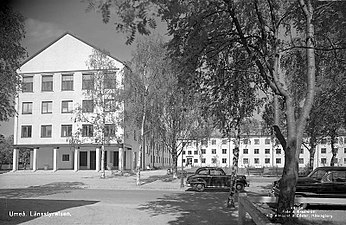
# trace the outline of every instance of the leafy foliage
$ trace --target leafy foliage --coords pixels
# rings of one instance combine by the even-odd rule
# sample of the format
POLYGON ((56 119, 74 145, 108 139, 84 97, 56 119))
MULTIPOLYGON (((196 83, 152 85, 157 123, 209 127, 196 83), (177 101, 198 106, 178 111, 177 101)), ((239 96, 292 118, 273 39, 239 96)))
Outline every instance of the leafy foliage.
POLYGON ((13 146, 12 148, 13 142, 13 135, 6 138, 2 135, 0 135, 0 169, 3 164, 8 164, 12 163, 12 154, 13 146))
POLYGON ((20 63, 26 55, 26 51, 21 45, 21 41, 25 34, 24 27, 24 19, 22 15, 12 9, 7 3, 7 1, 4 3, 0 4, 0 73, 0 78, 1 82, 0 87, 0 121, 6 121, 16 113, 14 105, 14 98, 16 95, 17 88, 20 82, 20 79, 16 72, 20 65, 20 63))

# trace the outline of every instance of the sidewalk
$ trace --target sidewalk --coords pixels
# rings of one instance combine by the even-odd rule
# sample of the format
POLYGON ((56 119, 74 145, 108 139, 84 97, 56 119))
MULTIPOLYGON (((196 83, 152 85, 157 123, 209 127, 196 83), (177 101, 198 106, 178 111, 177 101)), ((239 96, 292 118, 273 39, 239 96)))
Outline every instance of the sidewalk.
POLYGON ((123 190, 138 190, 142 189, 157 190, 172 190, 177 191, 179 190, 184 191, 185 189, 180 187, 181 180, 179 179, 173 180, 166 176, 166 170, 141 171, 141 186, 136 186, 136 174, 114 175, 109 171, 106 171, 106 178, 102 179, 100 177, 101 173, 99 172, 87 170, 83 170, 75 172, 70 170, 50 171, 39 170, 35 172, 28 170, 20 170, 22 171, 11 172, 0 174, 0 189, 32 188, 42 186, 50 187, 57 186, 61 186, 73 188, 100 189, 123 190))

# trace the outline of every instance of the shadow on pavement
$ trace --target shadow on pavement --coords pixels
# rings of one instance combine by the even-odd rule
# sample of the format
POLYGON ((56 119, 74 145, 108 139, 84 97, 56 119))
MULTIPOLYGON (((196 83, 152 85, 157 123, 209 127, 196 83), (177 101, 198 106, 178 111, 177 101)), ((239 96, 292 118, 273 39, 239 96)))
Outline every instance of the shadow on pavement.
POLYGON ((31 186, 27 188, 11 189, 0 189, 0 198, 32 198, 55 194, 60 193, 67 193, 73 190, 77 189, 81 189, 84 184, 85 183, 79 182, 54 182, 48 184, 37 186, 31 186))
POLYGON ((172 175, 153 175, 155 176, 151 176, 147 178, 141 179, 141 181, 142 181, 144 185, 150 183, 154 182, 160 180, 158 181, 168 182, 172 182, 173 180, 173 179, 172 175))
MULTIPOLYGON (((187 192, 183 193, 178 193, 170 195, 166 195, 162 198, 157 199, 146 204, 140 205, 139 210, 143 210, 153 217, 160 215, 173 215, 176 219, 167 223, 172 225, 193 224, 211 224, 215 225, 220 224, 237 224, 238 216, 237 208, 227 208, 226 205, 228 193, 222 192, 204 192, 200 193, 192 192, 187 192)), ((253 224, 250 220, 245 224, 253 224)))
POLYGON ((30 199, 0 199, 0 224, 6 224, 10 225, 23 223, 34 219, 39 217, 43 213, 52 213, 51 216, 62 217, 69 217, 73 216, 66 209, 88 205, 97 203, 97 201, 71 200, 52 200, 30 199), (17 215, 13 213, 22 213, 17 215), (66 210, 63 212, 59 211, 66 210))

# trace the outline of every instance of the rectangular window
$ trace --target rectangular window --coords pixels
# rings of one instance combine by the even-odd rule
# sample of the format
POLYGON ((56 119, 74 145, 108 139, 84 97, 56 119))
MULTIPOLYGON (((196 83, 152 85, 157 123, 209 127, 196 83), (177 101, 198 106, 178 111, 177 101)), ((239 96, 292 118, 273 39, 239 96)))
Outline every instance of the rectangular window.
POLYGON ((216 154, 216 149, 212 149, 212 154, 216 154))
POLYGON ((281 154, 281 149, 276 149, 276 154, 281 154))
POLYGON ((212 145, 216 145, 216 140, 212 140, 212 144, 211 142, 212 145))
POLYGON ((227 144, 227 140, 225 139, 223 139, 222 142, 222 144, 227 144))
POLYGON ((53 75, 42 75, 42 85, 41 90, 44 91, 53 91, 53 75))
POLYGON ((268 145, 269 145, 271 141, 269 141, 271 140, 267 138, 266 140, 265 138, 265 144, 268 145))
POLYGON ((63 154, 62 157, 62 161, 70 161, 69 156, 71 155, 67 154, 63 154))
POLYGON ((270 158, 265 158, 265 164, 270 164, 270 158))
POLYGON ((188 155, 192 155, 192 151, 188 151, 188 155))
POLYGON ((206 154, 206 149, 201 149, 201 154, 206 154))
POLYGON ((227 149, 222 149, 222 154, 227 154, 227 149))
POLYGON ((105 137, 115 137, 116 135, 116 126, 113 124, 106 124, 105 127, 105 131, 104 133, 105 137))
POLYGON ((303 147, 300 151, 300 154, 304 154, 304 150, 303 147))
POLYGON ((204 158, 202 158, 202 163, 205 163, 206 161, 206 159, 204 158))
POLYGON ((185 155, 187 153, 184 151, 182 151, 182 154, 185 155))
POLYGON ((299 158, 299 164, 304 164, 304 158, 299 158))
POLYGON ((43 101, 42 104, 42 114, 51 114, 52 112, 52 101, 43 101))
POLYGON ((270 154, 270 149, 265 149, 265 154, 270 154))
POLYGON ((107 89, 115 89, 116 87, 116 73, 106 73, 104 76, 104 88, 107 89))
POLYGON ((346 155, 346 148, 344 148, 344 152, 346 155))
POLYGON ((250 144, 249 139, 244 139, 243 142, 244 145, 246 145, 250 144))
POLYGON ((73 111, 73 101, 71 100, 65 100, 67 101, 62 101, 62 108, 61 112, 64 113, 72 113, 73 111))
POLYGON ((22 92, 33 92, 33 76, 25 76, 23 77, 22 86, 22 92))
POLYGON ((248 149, 243 149, 243 154, 248 154, 248 149))
POLYGON ((208 141, 206 140, 202 140, 201 143, 202 145, 207 146, 208 145, 208 141))
POLYGON ((254 154, 259 154, 259 149, 254 149, 254 154))
POLYGON ((276 158, 276 164, 281 164, 281 158, 276 158))
POLYGON ((86 74, 82 74, 82 89, 85 90, 93 90, 94 88, 94 75, 92 73, 88 73, 86 74))
POLYGON ((259 158, 254 158, 254 162, 255 164, 259 164, 259 158))
POLYGON ((183 163, 187 162, 185 161, 187 160, 183 159, 183 163))
POLYGON ((194 151, 194 155, 198 155, 198 151, 194 151))
POLYGON ((326 152, 326 148, 321 148, 321 154, 325 154, 326 152))
POLYGON ((321 158, 321 162, 322 164, 326 164, 326 158, 321 158))
POLYGON ((73 74, 63 74, 62 77, 62 85, 61 88, 62 86, 61 90, 63 91, 66 91, 73 90, 73 74))
POLYGON ((105 111, 108 112, 115 112, 116 110, 116 103, 114 99, 105 99, 104 105, 105 103, 105 111))
POLYGON ((346 158, 344 158, 344 164, 346 164, 346 158))
POLYGON ((43 138, 47 138, 52 137, 52 125, 42 125, 41 128, 41 137, 43 138))
POLYGON ((254 143, 255 145, 259 145, 260 144, 260 140, 258 139, 254 139, 254 143))
POLYGON ((83 100, 82 103, 82 112, 87 113, 92 113, 93 111, 93 100, 83 100))
POLYGON ((227 159, 226 158, 222 158, 222 163, 225 163, 223 164, 227 163, 227 159))
POLYGON ((82 136, 85 137, 93 137, 93 125, 88 124, 84 124, 83 126, 82 124, 82 136))
POLYGON ((22 114, 32 114, 32 107, 33 103, 31 102, 23 102, 22 105, 22 114))
POLYGON ((194 159, 194 163, 198 163, 198 159, 194 159))
POLYGON ((72 125, 61 125, 61 137, 71 137, 72 135, 72 125))
POLYGON ((249 158, 243 158, 243 162, 244 166, 245 164, 249 164, 248 159, 249 158))
POLYGON ((22 126, 21 129, 21 137, 24 138, 31 138, 32 136, 32 126, 30 125, 25 125, 27 126, 22 126))

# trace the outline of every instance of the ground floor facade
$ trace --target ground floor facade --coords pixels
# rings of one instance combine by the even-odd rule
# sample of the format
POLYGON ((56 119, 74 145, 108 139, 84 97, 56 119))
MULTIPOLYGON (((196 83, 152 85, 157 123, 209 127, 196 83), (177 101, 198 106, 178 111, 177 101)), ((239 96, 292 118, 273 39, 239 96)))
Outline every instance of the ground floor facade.
MULTIPOLYGON (((30 165, 25 165, 25 168, 30 169, 34 171, 39 170, 51 170, 55 171, 60 170, 72 170, 76 171, 81 170, 93 170, 100 171, 102 168, 102 153, 101 146, 89 145, 82 145, 77 147, 65 146, 56 146, 42 145, 33 147, 29 146, 16 146, 13 151, 13 165, 12 170, 15 171, 19 169, 19 158, 19 151, 23 148, 30 152, 28 163, 30 165)), ((136 166, 137 152, 132 150, 132 148, 121 145, 115 145, 109 145, 104 147, 104 168, 111 170, 133 170, 136 166)))

